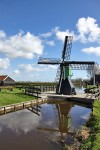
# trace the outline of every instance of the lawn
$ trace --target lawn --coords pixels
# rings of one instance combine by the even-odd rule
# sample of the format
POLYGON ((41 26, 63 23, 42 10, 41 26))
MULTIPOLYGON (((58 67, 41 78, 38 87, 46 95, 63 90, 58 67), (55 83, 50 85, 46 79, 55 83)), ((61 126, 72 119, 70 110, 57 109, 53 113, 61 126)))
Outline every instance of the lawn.
POLYGON ((14 88, 13 91, 10 91, 6 89, 2 89, 0 92, 0 106, 3 106, 11 104, 23 102, 35 99, 34 96, 25 95, 23 91, 16 88, 14 88))

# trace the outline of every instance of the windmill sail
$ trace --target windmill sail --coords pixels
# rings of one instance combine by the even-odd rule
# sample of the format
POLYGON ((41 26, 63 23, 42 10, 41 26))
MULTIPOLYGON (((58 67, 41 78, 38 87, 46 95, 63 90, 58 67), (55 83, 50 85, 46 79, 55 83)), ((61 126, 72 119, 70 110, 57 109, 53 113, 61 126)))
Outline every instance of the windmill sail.
POLYGON ((60 73, 59 82, 58 86, 57 93, 60 93, 62 80, 63 74, 63 65, 61 63, 60 68, 60 73))
POLYGON ((61 60, 57 58, 44 58, 40 57, 38 61, 38 64, 52 64, 50 65, 56 64, 60 64, 61 60))
POLYGON ((66 36, 65 39, 64 46, 62 52, 62 61, 66 60, 70 60, 71 50, 72 46, 72 42, 73 38, 72 36, 66 36))
POLYGON ((58 83, 60 78, 60 74, 61 70, 60 69, 60 64, 57 69, 57 74, 56 75, 55 82, 58 83))

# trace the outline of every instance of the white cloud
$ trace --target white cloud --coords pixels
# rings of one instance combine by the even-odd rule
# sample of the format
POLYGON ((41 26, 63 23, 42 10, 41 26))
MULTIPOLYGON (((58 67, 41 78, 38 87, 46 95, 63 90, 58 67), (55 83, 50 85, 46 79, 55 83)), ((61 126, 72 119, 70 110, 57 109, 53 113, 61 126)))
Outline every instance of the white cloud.
POLYGON ((88 18, 80 18, 76 24, 76 32, 72 31, 69 31, 69 29, 67 29, 63 31, 60 30, 59 27, 54 27, 56 28, 52 29, 52 32, 55 33, 55 34, 57 38, 58 39, 62 41, 64 41, 66 35, 67 36, 73 36, 73 40, 76 41, 78 40, 79 41, 83 43, 90 42, 95 42, 100 43, 100 28, 98 24, 97 24, 95 19, 90 17, 86 17, 88 18))
POLYGON ((54 46, 55 44, 55 42, 53 41, 48 41, 45 43, 51 46, 54 46))
POLYGON ((76 26, 79 33, 79 38, 81 41, 88 42, 95 42, 100 43, 100 28, 98 24, 97 24, 95 19, 90 17, 86 18, 80 18, 77 23, 76 26))
POLYGON ((52 36, 52 32, 47 32, 39 35, 43 37, 46 38, 51 37, 52 36))
POLYGON ((0 31, 0 39, 7 37, 6 36, 5 32, 1 30, 0 31))
POLYGON ((21 71, 32 72, 34 69, 32 65, 30 64, 23 64, 19 65, 19 67, 21 71))
POLYGON ((48 65, 48 69, 55 70, 57 70, 57 67, 59 66, 53 65, 48 65))
MULTIPOLYGON (((1 38, 0 41, 0 52, 4 54, 8 57, 15 58, 20 57, 24 58, 31 59, 36 55, 41 55, 43 52, 43 48, 44 48, 42 44, 42 40, 37 36, 34 35, 29 32, 25 33, 27 34, 22 34, 21 32, 17 34, 9 37, 6 36, 5 38, 1 38)), ((2 37, 6 35, 2 30, 1 35, 2 37)))
POLYGON ((76 32, 72 31, 71 31, 67 29, 63 31, 60 30, 59 27, 54 27, 56 28, 51 29, 51 32, 47 32, 42 34, 39 35, 41 36, 35 36, 35 35, 28 32, 26 34, 22 31, 21 30, 18 34, 10 36, 7 36, 5 32, 1 30, 0 31, 0 53, 6 54, 5 55, 9 58, 15 58, 20 57, 28 59, 32 59, 36 56, 38 55, 42 55, 43 53, 44 46, 43 45, 47 44, 54 47, 55 43, 52 39, 50 40, 41 40, 40 37, 42 38, 45 37, 45 38, 52 37, 56 36, 58 40, 64 41, 66 35, 67 36, 73 36, 73 40, 75 41, 78 40, 83 43, 89 42, 93 42, 100 43, 100 26, 97 24, 95 19, 90 17, 87 18, 81 18, 77 21, 76 26, 76 32))
POLYGON ((45 65, 31 64, 20 64, 19 67, 20 72, 34 73, 39 72, 52 71, 57 69, 57 66, 51 65, 45 65))
POLYGON ((19 76, 20 74, 20 70, 17 69, 13 71, 13 75, 15 76, 19 76))
POLYGON ((87 54, 93 54, 97 56, 100 56, 100 47, 91 47, 89 48, 85 48, 81 50, 83 52, 87 54))
POLYGON ((100 28, 99 29, 98 24, 96 24, 96 20, 93 18, 87 17, 89 18, 81 18, 79 19, 77 24, 76 25, 79 32, 80 33, 89 34, 87 33, 95 32, 97 29, 99 32, 100 28))
POLYGON ((5 59, 0 58, 0 69, 8 69, 8 68, 10 65, 10 60, 7 58, 3 58, 5 59))
POLYGON ((69 30, 61 31, 60 32, 59 28, 56 28, 55 33, 56 36, 59 40, 64 41, 66 35, 67 36, 73 36, 74 40, 76 40, 76 36, 73 31, 71 33, 69 30))
POLYGON ((34 73, 39 72, 46 70, 45 69, 44 67, 43 69, 43 67, 36 64, 20 64, 19 67, 20 71, 24 72, 22 71, 27 72, 31 73, 29 72, 36 72, 34 73))

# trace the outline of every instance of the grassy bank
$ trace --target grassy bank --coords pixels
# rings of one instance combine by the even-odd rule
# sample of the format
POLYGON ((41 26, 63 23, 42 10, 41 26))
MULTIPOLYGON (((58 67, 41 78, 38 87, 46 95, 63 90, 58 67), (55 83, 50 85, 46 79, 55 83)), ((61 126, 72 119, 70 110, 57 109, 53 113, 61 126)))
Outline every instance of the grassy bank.
POLYGON ((3 106, 11 104, 23 102, 35 99, 33 96, 26 95, 22 92, 23 91, 15 88, 14 87, 13 91, 10 91, 6 89, 4 89, 1 91, 0 92, 0 106, 3 106))
POLYGON ((87 124, 87 127, 91 129, 90 130, 89 138, 84 141, 83 140, 83 145, 81 149, 82 150, 100 150, 100 99, 99 101, 95 101, 94 104, 93 111, 93 115, 87 124))

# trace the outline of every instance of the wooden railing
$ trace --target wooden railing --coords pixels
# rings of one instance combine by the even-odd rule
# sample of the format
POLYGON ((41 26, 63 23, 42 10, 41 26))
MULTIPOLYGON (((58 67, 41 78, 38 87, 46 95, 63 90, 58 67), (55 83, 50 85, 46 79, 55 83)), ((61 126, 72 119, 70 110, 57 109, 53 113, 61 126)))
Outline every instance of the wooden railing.
POLYGON ((35 84, 31 85, 33 84, 29 84, 23 85, 25 84, 21 85, 17 85, 14 87, 21 89, 25 89, 27 87, 31 87, 31 86, 35 88, 37 88, 41 90, 41 94, 43 92, 52 91, 56 91, 56 89, 57 83, 53 84, 35 84))
POLYGON ((42 94, 42 92, 55 91, 56 89, 56 85, 42 85, 40 86, 41 92, 42 94))
POLYGON ((51 91, 55 91, 56 89, 56 85, 43 85, 37 86, 39 85, 35 86, 37 85, 33 86, 29 86, 25 87, 25 89, 29 89, 30 91, 31 93, 31 91, 36 92, 38 91, 42 93, 44 92, 51 91))
POLYGON ((32 95, 38 99, 39 98, 41 97, 39 95, 41 94, 41 90, 39 88, 31 87, 26 87, 25 90, 25 94, 30 95, 32 95))

